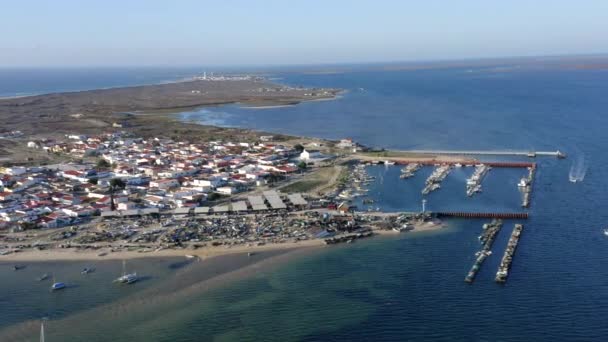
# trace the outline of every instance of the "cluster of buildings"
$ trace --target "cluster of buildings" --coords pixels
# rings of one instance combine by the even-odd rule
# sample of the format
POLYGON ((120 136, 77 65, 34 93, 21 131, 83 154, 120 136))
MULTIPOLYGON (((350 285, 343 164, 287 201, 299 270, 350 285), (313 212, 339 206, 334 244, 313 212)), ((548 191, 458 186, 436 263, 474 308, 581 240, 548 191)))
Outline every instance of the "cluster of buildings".
MULTIPOLYGON (((106 216, 118 212, 155 213, 172 210, 190 212, 223 195, 231 195, 266 184, 281 175, 287 175, 298 171, 297 162, 299 155, 294 149, 267 140, 256 143, 245 143, 214 142, 195 144, 164 139, 144 139, 123 134, 117 133, 97 136, 68 135, 65 140, 59 141, 48 139, 28 142, 28 147, 45 150, 49 153, 68 154, 91 162, 50 165, 31 167, 16 166, 0 169, 0 229, 26 225, 50 228, 80 223, 93 216, 106 216)), ((281 198, 267 192, 265 197, 236 205, 236 209, 251 209, 255 206, 281 209, 281 198)), ((226 206, 232 211, 235 204, 226 206)), ((294 202, 302 202, 297 198, 293 198, 294 202)))
POLYGON ((260 81, 264 80, 262 77, 249 75, 216 75, 212 72, 208 75, 206 71, 204 71, 202 76, 198 76, 194 77, 194 80, 207 81, 245 81, 249 80, 256 81, 260 81))

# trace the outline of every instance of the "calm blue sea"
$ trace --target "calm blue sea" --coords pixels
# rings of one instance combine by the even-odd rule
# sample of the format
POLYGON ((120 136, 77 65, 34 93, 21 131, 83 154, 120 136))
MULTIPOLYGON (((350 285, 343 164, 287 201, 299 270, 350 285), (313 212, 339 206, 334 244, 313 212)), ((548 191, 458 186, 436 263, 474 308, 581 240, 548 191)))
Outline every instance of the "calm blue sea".
POLYGON ((174 81, 201 74, 203 69, 199 68, 73 68, 56 68, 50 69, 38 68, 0 68, 0 98, 7 97, 33 95, 58 92, 77 91, 105 88, 161 83, 174 81))
MULTIPOLYGON (((326 249, 210 291, 190 291, 168 304, 143 300, 95 322, 78 318, 82 307, 57 301, 58 318, 73 315, 79 323, 66 333, 64 323, 51 321, 47 333, 62 340, 167 341, 213 340, 252 341, 388 340, 393 341, 599 341, 608 339, 608 256, 608 240, 601 231, 608 226, 605 207, 608 200, 606 183, 608 108, 608 75, 607 71, 510 68, 472 68, 370 72, 363 69, 333 74, 282 73, 274 75, 282 82, 295 85, 344 88, 348 91, 338 99, 272 109, 250 109, 233 106, 208 108, 182 114, 182 120, 328 138, 351 137, 366 145, 391 148, 435 148, 564 150, 569 159, 540 158, 531 208, 506 286, 497 285, 493 279, 515 220, 506 222, 473 286, 462 281, 474 259, 483 220, 450 220, 445 230, 374 239, 326 249), (574 160, 583 160, 587 170, 584 182, 572 184, 567 177, 574 160)), ((469 200, 464 194, 464 180, 471 169, 452 172, 442 189, 428 197, 431 209, 473 209, 520 210, 516 183, 522 171, 490 170, 482 195, 469 200)), ((369 169, 378 179, 370 191, 385 210, 417 209, 420 204, 419 186, 430 169, 423 169, 416 177, 406 181, 398 179, 399 169, 379 167, 369 169)), ((2 327, 37 317, 17 289, 0 285, 5 294, 0 307, 1 318, 21 307, 2 327)), ((1 78, 0 94, 17 93, 28 87, 6 88, 7 79, 1 78)), ((126 83, 121 78, 82 87, 114 86, 126 83)), ((76 86, 77 82, 64 84, 55 80, 56 91, 76 86)))

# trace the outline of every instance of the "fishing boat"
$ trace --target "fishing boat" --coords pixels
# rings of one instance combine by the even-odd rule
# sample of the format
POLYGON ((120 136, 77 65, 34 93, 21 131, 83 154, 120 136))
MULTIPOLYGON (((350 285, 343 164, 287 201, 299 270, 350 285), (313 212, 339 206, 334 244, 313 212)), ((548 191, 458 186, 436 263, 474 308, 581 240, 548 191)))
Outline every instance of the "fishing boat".
POLYGON ((131 273, 127 274, 126 271, 126 264, 124 260, 123 263, 123 275, 113 281, 116 282, 120 283, 131 284, 137 282, 139 279, 136 272, 131 273))
POLYGON ((66 288, 66 284, 62 282, 56 282, 52 284, 51 289, 53 291, 60 290, 66 288))
POLYGON ((529 185, 529 181, 526 177, 522 177, 519 182, 518 185, 518 187, 523 188, 527 187, 529 185))
POLYGON ((14 265, 13 268, 16 271, 21 270, 25 268, 25 265, 14 265))
POLYGON ((55 277, 53 277, 53 283, 51 287, 51 291, 55 291, 59 290, 64 289, 66 288, 66 284, 62 282, 56 282, 55 277))
POLYGON ((405 232, 410 231, 414 229, 414 226, 410 224, 406 223, 401 226, 399 226, 393 227, 393 231, 398 232, 405 232))
POLYGON ((50 277, 48 273, 47 275, 46 273, 44 274, 36 279, 38 280, 36 281, 40 282, 45 280, 49 278, 50 277))
POLYGON ((81 272, 81 274, 85 275, 90 273, 94 272, 94 268, 85 267, 81 272))

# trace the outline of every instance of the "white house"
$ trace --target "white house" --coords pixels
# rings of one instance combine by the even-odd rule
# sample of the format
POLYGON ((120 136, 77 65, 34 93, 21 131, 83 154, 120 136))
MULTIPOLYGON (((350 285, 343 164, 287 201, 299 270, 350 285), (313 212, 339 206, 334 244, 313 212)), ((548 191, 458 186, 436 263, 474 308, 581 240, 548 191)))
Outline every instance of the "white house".
POLYGON ((348 138, 346 139, 341 139, 339 143, 336 146, 340 148, 351 148, 356 147, 356 144, 352 139, 348 138))
POLYGON ((16 176, 19 175, 26 173, 26 169, 25 167, 15 166, 13 167, 7 168, 6 171, 7 174, 16 176))
POLYGON ((301 153, 299 158, 303 161, 307 161, 313 159, 319 159, 323 158, 323 155, 317 150, 308 150, 304 149, 301 153))
POLYGON ((162 179, 158 180, 150 181, 149 186, 152 188, 164 189, 168 189, 173 188, 179 186, 179 182, 175 179, 162 179))
POLYGON ((226 195, 231 195, 236 193, 237 192, 236 188, 229 186, 225 186, 223 187, 219 187, 216 189, 218 193, 220 193, 226 195))

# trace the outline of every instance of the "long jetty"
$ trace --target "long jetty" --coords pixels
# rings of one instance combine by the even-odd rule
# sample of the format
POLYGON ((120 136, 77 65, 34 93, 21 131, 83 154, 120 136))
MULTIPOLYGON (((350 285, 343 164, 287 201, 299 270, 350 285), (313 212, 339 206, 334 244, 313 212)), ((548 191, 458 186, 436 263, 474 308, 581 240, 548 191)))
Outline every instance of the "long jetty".
POLYGON ((488 224, 487 223, 483 225, 483 231, 479 238, 483 245, 482 249, 476 253, 476 259, 473 265, 468 273, 465 278, 465 282, 469 283, 473 283, 478 271, 485 260, 491 253, 491 247, 495 239, 503 224, 501 220, 495 220, 488 224))
POLYGON ((534 177, 536 169, 535 167, 531 167, 527 169, 529 169, 529 173, 527 178, 523 178, 521 182, 524 182, 524 186, 518 185, 518 186, 522 192, 522 207, 527 209, 530 205, 530 199, 532 191, 532 187, 534 179, 534 177))
POLYGON ((494 151, 486 150, 488 151, 478 150, 408 150, 406 151, 399 151, 402 152, 416 154, 444 155, 480 155, 503 156, 523 156, 527 157, 546 156, 551 156, 556 157, 561 159, 566 157, 566 154, 558 150, 556 151, 494 151))
POLYGON ((456 165, 458 164, 462 166, 475 166, 480 164, 484 164, 492 167, 501 168, 536 168, 536 163, 530 162, 483 162, 472 160, 465 160, 467 159, 459 160, 444 161, 436 160, 424 160, 404 159, 394 160, 397 165, 405 165, 415 163, 426 166, 441 165, 456 165))
POLYGON ((520 238, 521 233, 523 229, 523 224, 516 224, 513 230, 497 272, 496 274, 495 281, 499 283, 506 283, 506 282, 511 265, 514 254, 520 238))
POLYGON ((528 219, 529 214, 526 212, 510 213, 488 212, 434 212, 432 213, 438 217, 450 217, 473 218, 486 218, 509 219, 528 219))

